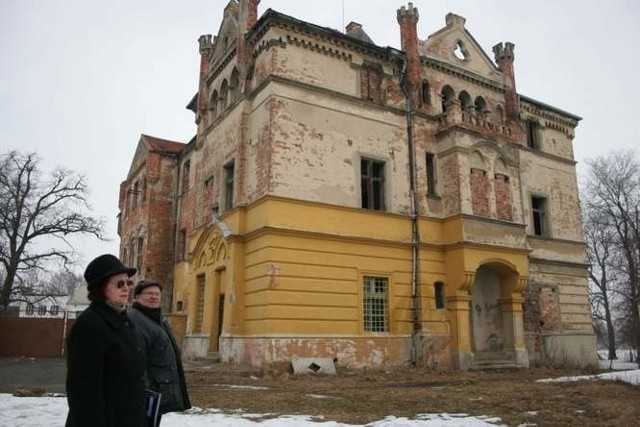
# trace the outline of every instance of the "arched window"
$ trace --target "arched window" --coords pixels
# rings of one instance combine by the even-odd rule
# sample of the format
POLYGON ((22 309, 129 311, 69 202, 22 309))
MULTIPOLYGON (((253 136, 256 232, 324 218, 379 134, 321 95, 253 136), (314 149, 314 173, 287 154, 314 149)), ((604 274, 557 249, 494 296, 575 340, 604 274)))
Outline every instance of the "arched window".
POLYGON ((442 112, 446 112, 447 106, 449 102, 455 99, 455 92, 449 85, 445 85, 447 86, 444 86, 441 92, 442 108, 442 112))
POLYGON ((210 107, 209 107, 212 114, 212 118, 216 118, 218 113, 218 108, 219 98, 218 91, 216 90, 215 89, 211 97, 210 107))
POLYGON ((220 91, 220 106, 221 110, 225 110, 228 105, 228 83, 226 79, 225 79, 222 84, 220 91))
POLYGON ((499 125, 503 125, 504 123, 504 111, 502 107, 503 106, 497 105, 495 111, 495 119, 497 124, 499 125))
POLYGON ((231 75, 230 83, 229 87, 230 93, 230 99, 231 103, 235 102, 239 97, 240 93, 239 76, 239 73, 237 69, 235 67, 231 75))
POLYGON ((458 97, 459 103, 460 101, 461 108, 463 112, 472 112, 469 110, 474 108, 471 97, 465 90, 461 91, 458 97))
POLYGON ((477 113, 483 115, 487 112, 488 112, 487 104, 483 97, 479 96, 475 99, 475 108, 477 113))
POLYGON ((420 87, 420 91, 419 96, 420 104, 421 106, 425 106, 430 105, 430 87, 428 81, 424 80, 423 80, 420 87))

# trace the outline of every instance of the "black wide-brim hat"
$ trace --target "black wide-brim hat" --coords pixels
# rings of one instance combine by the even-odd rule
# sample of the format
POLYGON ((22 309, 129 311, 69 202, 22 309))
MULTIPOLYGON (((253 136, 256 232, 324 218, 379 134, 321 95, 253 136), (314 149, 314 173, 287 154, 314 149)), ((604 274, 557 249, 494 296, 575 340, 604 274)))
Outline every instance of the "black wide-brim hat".
POLYGON ((125 266, 116 256, 109 254, 105 254, 96 258, 88 264, 84 273, 84 277, 89 288, 99 286, 102 282, 111 277, 118 274, 125 273, 130 277, 134 275, 138 270, 135 268, 125 266))

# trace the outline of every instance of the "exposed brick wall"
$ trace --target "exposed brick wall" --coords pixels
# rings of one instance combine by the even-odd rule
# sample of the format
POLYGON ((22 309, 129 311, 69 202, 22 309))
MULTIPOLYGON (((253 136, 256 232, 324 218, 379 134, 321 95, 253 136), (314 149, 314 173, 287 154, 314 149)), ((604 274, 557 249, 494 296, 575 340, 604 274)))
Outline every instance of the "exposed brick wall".
POLYGON ((557 289, 554 287, 540 285, 531 280, 524 292, 525 299, 523 317, 524 331, 530 333, 553 332, 560 332, 561 328, 559 304, 557 289))
POLYGON ((498 218, 504 220, 512 220, 512 211, 511 190, 509 177, 503 174, 496 173, 494 180, 494 188, 496 204, 496 213, 498 218))
POLYGON ((485 216, 489 216, 489 185, 488 178, 485 171, 480 169, 472 168, 470 174, 470 182, 472 201, 473 213, 476 215, 485 216))
POLYGON ((381 103, 381 72, 372 66, 362 66, 360 73, 360 85, 361 97, 366 100, 376 103, 381 103))

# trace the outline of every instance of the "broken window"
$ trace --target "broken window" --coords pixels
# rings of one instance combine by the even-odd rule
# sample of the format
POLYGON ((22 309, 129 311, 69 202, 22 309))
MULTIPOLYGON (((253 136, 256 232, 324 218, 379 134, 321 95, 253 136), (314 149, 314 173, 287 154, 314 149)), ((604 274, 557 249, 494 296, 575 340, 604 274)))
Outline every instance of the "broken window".
POLYGON ((385 332, 389 330, 388 313, 388 279, 384 277, 365 276, 363 279, 363 300, 364 332, 385 332))
POLYGON ((539 149, 539 125, 536 121, 530 120, 526 122, 526 127, 527 147, 533 149, 539 149))
POLYGON ((548 236, 547 223, 547 202, 546 198, 533 196, 531 199, 531 205, 534 235, 541 236, 548 236))
POLYGON ((234 162, 232 161, 224 166, 224 203, 223 210, 229 210, 233 208, 234 200, 234 173, 235 175, 234 166, 234 162))

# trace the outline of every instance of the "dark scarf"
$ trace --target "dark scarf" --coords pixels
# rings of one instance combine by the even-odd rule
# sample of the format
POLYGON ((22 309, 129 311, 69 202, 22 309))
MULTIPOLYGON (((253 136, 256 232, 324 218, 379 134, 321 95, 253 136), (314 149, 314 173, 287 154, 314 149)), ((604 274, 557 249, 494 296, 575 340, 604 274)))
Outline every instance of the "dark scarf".
POLYGON ((161 307, 156 308, 152 308, 144 306, 135 301, 132 306, 135 310, 136 309, 140 311, 151 319, 156 323, 161 324, 162 320, 161 315, 161 307))

